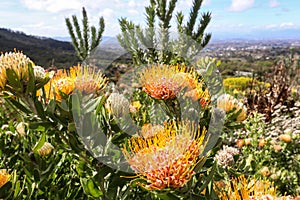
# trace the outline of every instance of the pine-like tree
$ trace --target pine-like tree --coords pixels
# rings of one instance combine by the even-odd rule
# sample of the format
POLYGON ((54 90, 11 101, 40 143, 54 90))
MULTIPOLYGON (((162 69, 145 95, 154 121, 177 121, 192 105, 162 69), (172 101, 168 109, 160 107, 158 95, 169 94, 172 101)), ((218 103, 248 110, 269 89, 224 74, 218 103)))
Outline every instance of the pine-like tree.
POLYGON ((121 33, 118 37, 119 42, 123 48, 132 53, 133 62, 137 65, 155 62, 169 64, 169 63, 188 62, 206 46, 210 40, 212 34, 205 34, 204 32, 211 19, 211 13, 209 12, 203 13, 199 18, 199 13, 203 0, 194 0, 193 5, 190 11, 188 20, 184 24, 184 16, 182 12, 178 12, 176 15, 177 29, 177 39, 172 39, 170 35, 171 21, 176 6, 177 0, 150 0, 150 5, 145 8, 147 25, 145 29, 142 29, 140 25, 135 25, 133 22, 129 21, 126 18, 122 18, 118 21, 121 27, 121 33))
POLYGON ((80 60, 85 60, 89 55, 92 50, 93 50, 100 44, 102 36, 103 33, 105 28, 103 16, 99 18, 99 26, 98 31, 95 26, 93 26, 89 27, 87 14, 85 9, 83 6, 82 11, 83 16, 82 23, 83 26, 81 31, 77 18, 75 15, 72 16, 73 26, 69 17, 65 19, 68 30, 72 40, 72 43, 80 60))

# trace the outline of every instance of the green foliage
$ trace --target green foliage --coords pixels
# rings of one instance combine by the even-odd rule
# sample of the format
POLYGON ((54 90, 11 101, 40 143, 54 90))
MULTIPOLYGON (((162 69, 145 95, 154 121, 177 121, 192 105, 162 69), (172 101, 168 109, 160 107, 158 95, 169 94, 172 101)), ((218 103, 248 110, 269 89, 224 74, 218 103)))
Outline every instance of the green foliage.
MULTIPOLYGON (((247 175, 259 177, 267 179, 275 184, 279 193, 282 195, 299 195, 299 188, 300 166, 298 160, 300 155, 299 148, 299 134, 290 129, 281 130, 283 126, 294 122, 287 122, 293 119, 286 116, 279 115, 277 119, 281 123, 269 123, 265 124, 262 114, 255 113, 244 122, 244 129, 241 129, 234 132, 228 132, 223 135, 223 144, 239 147, 240 153, 235 158, 235 163, 228 168, 218 167, 218 172, 215 179, 219 180, 230 179, 232 176, 247 175), (285 121, 280 119, 285 118, 285 121), (288 138, 283 138, 283 135, 288 138)), ((296 116, 297 120, 300 116, 296 116)))
POLYGON ((99 17, 99 26, 98 31, 95 26, 93 26, 89 27, 87 14, 85 9, 83 6, 82 11, 83 18, 82 21, 82 29, 81 29, 77 18, 74 14, 72 17, 73 26, 70 19, 68 18, 65 19, 68 30, 72 40, 72 43, 76 51, 77 55, 81 61, 85 60, 96 47, 100 44, 102 36, 105 26, 103 17, 99 17))
POLYGON ((202 4, 202 0, 194 0, 189 14, 189 18, 184 25, 184 16, 182 12, 176 14, 177 29, 178 39, 172 39, 170 30, 171 26, 171 20, 173 16, 177 1, 177 0, 166 1, 164 0, 151 0, 149 6, 145 8, 146 14, 146 20, 147 26, 144 30, 141 25, 137 25, 125 18, 121 18, 119 21, 122 33, 118 35, 118 39, 122 47, 132 54, 134 64, 138 65, 150 63, 164 63, 166 64, 182 62, 190 62, 199 51, 208 44, 212 34, 203 34, 211 18, 211 13, 203 13, 200 19, 198 17, 200 8, 202 4))
POLYGON ((54 138, 49 135, 48 131, 37 130, 28 130, 26 127, 26 135, 19 135, 17 130, 15 129, 16 125, 14 122, 5 127, 7 128, 1 130, 0 135, 0 140, 1 146, 0 148, 1 156, 0 168, 8 169, 8 171, 12 176, 10 183, 1 188, 0 189, 0 198, 17 199, 40 199, 42 198, 59 199, 63 197, 71 199, 84 197, 83 189, 79 184, 79 177, 72 168, 76 165, 77 159, 77 155, 67 153, 56 146, 52 154, 45 157, 41 157, 32 149, 38 142, 42 132, 48 135, 46 139, 49 142, 54 143, 54 138))

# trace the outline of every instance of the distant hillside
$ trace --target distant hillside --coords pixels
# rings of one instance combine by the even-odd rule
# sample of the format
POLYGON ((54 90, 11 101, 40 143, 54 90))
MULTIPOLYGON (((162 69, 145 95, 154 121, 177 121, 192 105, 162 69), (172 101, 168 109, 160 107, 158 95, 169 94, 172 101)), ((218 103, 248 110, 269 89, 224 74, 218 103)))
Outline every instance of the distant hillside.
POLYGON ((27 35, 21 32, 17 32, 6 29, 0 28, 0 52, 14 51, 14 48, 21 51, 25 54, 38 65, 42 66, 46 68, 50 67, 53 63, 57 68, 66 68, 77 64, 79 60, 76 56, 75 50, 71 44, 72 43, 59 41, 53 39, 41 37, 27 35))

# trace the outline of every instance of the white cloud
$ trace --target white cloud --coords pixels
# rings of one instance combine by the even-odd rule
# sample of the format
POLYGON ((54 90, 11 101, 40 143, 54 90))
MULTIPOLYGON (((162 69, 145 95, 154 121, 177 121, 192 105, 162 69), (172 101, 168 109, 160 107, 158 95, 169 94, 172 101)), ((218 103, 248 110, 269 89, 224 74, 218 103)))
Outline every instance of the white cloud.
POLYGON ((253 7, 255 1, 253 0, 231 0, 231 6, 229 7, 229 11, 238 12, 244 11, 252 7, 253 7))
POLYGON ((285 29, 294 28, 298 28, 300 27, 292 22, 283 22, 285 23, 277 24, 270 24, 265 26, 265 29, 285 29))
POLYGON ((276 0, 270 0, 269 2, 269 6, 272 8, 277 7, 281 4, 276 0))
POLYGON ((278 26, 281 28, 292 28, 297 26, 292 22, 288 22, 286 23, 282 23, 278 26))
POLYGON ((28 9, 36 10, 45 11, 53 13, 69 10, 73 10, 80 9, 82 6, 80 0, 72 0, 68 1, 64 0, 21 0, 21 3, 25 5, 28 9))

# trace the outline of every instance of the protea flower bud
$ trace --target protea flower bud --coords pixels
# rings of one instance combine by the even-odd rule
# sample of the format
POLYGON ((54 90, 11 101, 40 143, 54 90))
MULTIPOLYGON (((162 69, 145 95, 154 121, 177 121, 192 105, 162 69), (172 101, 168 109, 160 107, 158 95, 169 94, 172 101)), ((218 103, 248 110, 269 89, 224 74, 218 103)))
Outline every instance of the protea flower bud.
POLYGON ((21 136, 25 136, 26 134, 25 127, 25 123, 24 122, 20 122, 16 127, 16 129, 17 133, 21 136))
POLYGON ((54 148, 50 143, 46 142, 45 142, 43 146, 37 151, 40 156, 45 156, 49 155, 54 148))
POLYGON ((238 121, 242 121, 246 119, 247 117, 247 110, 245 106, 235 98, 232 96, 228 94, 224 94, 220 96, 217 101, 217 107, 224 110, 225 112, 229 112, 234 109, 236 109, 236 112, 240 111, 240 114, 238 115, 236 120, 238 121))
POLYGON ((45 79, 45 77, 46 73, 44 68, 40 66, 34 66, 33 68, 34 72, 34 75, 37 82, 39 82, 45 79))

